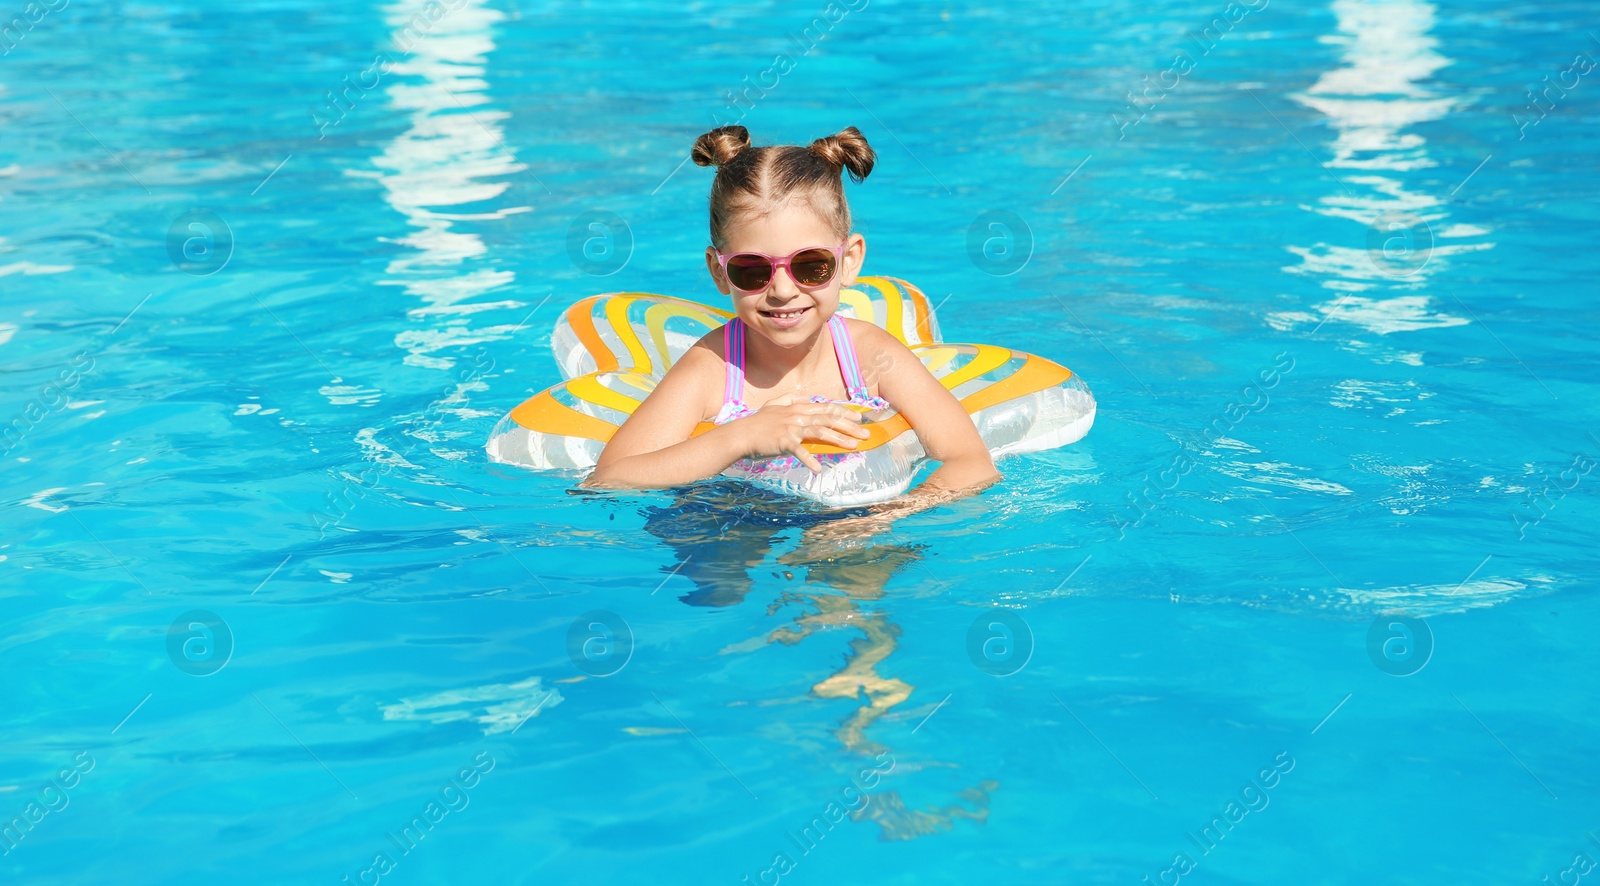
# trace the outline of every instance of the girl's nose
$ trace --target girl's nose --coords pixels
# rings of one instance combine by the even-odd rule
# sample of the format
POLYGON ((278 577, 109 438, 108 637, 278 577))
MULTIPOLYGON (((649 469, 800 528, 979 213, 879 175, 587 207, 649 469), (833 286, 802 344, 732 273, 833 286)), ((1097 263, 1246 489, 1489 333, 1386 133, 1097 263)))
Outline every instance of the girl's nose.
POLYGON ((801 291, 789 268, 785 267, 777 269, 769 286, 769 294, 781 296, 787 299, 798 296, 801 291))

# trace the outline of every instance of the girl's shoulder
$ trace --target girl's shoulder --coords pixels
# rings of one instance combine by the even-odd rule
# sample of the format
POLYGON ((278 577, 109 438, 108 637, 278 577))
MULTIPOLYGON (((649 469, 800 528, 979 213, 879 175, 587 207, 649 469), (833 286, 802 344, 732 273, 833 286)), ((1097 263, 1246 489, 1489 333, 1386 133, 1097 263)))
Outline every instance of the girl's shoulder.
POLYGON ((719 397, 724 373, 724 343, 720 328, 702 336, 666 364, 663 372, 658 362, 656 371, 661 373, 655 388, 666 386, 676 390, 688 388, 708 392, 714 387, 719 397))
POLYGON ((689 349, 680 360, 687 357, 696 352, 700 352, 701 358, 714 357, 720 362, 725 360, 725 333, 722 325, 705 332, 689 349))
POLYGON ((708 420, 720 410, 725 391, 725 345, 722 328, 718 327, 706 333, 677 358, 667 374, 673 376, 676 383, 692 387, 696 392, 696 399, 702 402, 702 420, 708 420))

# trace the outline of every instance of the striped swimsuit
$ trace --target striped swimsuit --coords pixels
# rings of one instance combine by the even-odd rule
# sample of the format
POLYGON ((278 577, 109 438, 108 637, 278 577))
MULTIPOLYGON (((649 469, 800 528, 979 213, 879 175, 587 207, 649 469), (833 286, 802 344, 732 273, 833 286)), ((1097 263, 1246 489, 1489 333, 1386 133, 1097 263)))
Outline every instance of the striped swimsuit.
MULTIPOLYGON (((854 404, 874 410, 886 409, 890 406, 884 398, 872 396, 862 377, 852 342, 842 316, 836 313, 829 320, 829 328, 842 376, 849 394, 849 400, 839 401, 820 395, 810 396, 810 402, 820 403, 832 402, 854 404)), ((756 413, 740 400, 744 389, 744 324, 735 316, 724 327, 726 374, 724 402, 713 423, 719 425, 756 413)), ((804 466, 794 454, 776 457, 755 459, 741 458, 734 466, 750 473, 764 473, 804 466)), ((824 467, 863 458, 864 454, 857 452, 814 453, 814 457, 824 467)))

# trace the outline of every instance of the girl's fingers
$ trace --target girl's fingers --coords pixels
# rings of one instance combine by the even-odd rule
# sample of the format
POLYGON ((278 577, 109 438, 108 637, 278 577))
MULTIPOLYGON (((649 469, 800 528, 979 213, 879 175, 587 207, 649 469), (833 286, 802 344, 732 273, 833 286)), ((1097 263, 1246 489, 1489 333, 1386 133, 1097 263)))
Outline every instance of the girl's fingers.
POLYGON ((822 472, 822 467, 815 457, 802 445, 797 445, 791 450, 796 457, 814 473, 819 474, 822 472))
POLYGON ((841 441, 841 436, 837 432, 827 428, 818 428, 806 434, 806 440, 812 442, 838 446, 844 445, 841 441))
POLYGON ((853 439, 865 439, 871 434, 866 429, 855 423, 842 418, 834 418, 816 426, 818 430, 829 430, 837 432, 853 439))
MULTIPOLYGON (((846 449, 853 449, 860 445, 860 440, 849 436, 841 431, 823 426, 807 429, 802 435, 803 440, 831 445, 846 449)), ((803 444, 798 444, 792 449, 803 449, 803 444)))
POLYGON ((846 421, 841 421, 834 424, 834 428, 849 436, 861 439, 865 439, 870 436, 870 432, 859 424, 846 421))
POLYGON ((864 414, 835 403, 823 403, 821 404, 811 404, 806 413, 813 415, 823 415, 833 418, 846 418, 859 423, 865 420, 864 414))

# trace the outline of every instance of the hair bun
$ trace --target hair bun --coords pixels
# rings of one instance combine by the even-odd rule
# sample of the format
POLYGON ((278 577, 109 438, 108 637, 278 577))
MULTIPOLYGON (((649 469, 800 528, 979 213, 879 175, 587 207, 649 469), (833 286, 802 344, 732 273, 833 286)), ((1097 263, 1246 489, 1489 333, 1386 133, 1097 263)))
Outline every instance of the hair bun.
POLYGON ((849 126, 837 133, 813 141, 808 148, 810 152, 841 170, 848 170, 853 180, 859 183, 869 175, 875 163, 875 153, 857 127, 849 126))
POLYGON ((692 158, 698 166, 725 166, 733 160, 752 143, 748 131, 744 126, 732 125, 714 129, 698 137, 692 149, 692 158))

